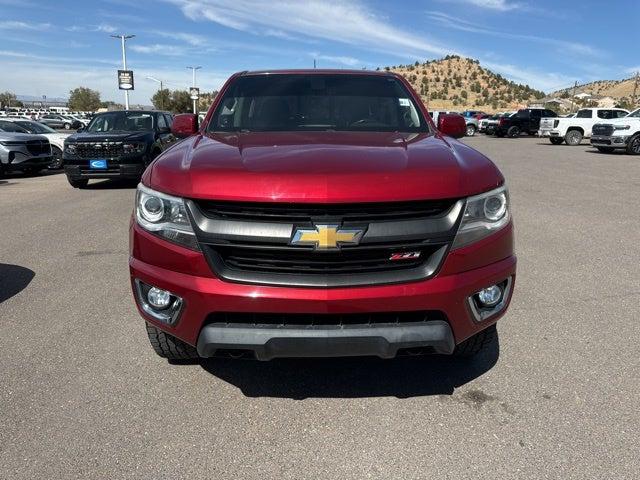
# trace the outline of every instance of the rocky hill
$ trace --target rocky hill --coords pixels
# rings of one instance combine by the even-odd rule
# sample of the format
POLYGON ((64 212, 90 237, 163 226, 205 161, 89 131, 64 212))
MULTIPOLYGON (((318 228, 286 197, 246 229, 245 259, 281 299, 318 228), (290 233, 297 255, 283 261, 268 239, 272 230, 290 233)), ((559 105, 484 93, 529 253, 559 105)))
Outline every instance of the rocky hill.
MULTIPOLYGON (((629 78, 621 80, 604 80, 596 81, 577 86, 575 89, 575 94, 584 93, 604 97, 608 96, 617 100, 622 104, 628 103, 630 104, 634 94, 635 78, 629 78)), ((551 96, 564 97, 570 97, 573 92, 573 88, 562 89, 551 94, 551 96)), ((640 86, 639 84, 636 94, 640 97, 640 86)))
POLYGON ((545 96, 544 92, 508 80, 501 75, 493 72, 481 66, 477 60, 451 55, 441 59, 422 63, 418 62, 408 65, 400 65, 382 68, 383 70, 396 72, 406 77, 431 110, 456 110, 475 109, 491 112, 517 109, 545 96))

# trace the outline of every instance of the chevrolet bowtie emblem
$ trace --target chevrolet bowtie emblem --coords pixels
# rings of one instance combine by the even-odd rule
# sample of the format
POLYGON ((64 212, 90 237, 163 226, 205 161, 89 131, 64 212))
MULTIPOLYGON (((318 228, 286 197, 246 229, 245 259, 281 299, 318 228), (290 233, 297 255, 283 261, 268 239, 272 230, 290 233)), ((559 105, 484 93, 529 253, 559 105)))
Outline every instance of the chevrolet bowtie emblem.
POLYGON ((341 228, 340 225, 316 225, 314 229, 304 228, 297 228, 294 233, 291 243, 293 245, 312 245, 317 249, 335 249, 342 245, 357 245, 360 241, 364 233, 364 229, 354 228, 341 228))

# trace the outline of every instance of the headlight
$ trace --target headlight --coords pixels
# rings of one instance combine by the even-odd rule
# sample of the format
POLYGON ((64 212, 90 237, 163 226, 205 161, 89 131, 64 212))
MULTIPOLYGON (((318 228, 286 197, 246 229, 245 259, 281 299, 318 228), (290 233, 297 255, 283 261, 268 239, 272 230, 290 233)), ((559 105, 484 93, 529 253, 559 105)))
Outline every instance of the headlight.
POLYGON ((137 189, 136 200, 136 221, 140 227, 170 241, 195 250, 199 249, 186 209, 183 199, 158 192, 139 184, 137 189))
POLYGON ((453 248, 457 248, 468 245, 481 239, 495 232, 508 224, 510 219, 509 208, 509 200, 508 189, 504 186, 486 193, 467 198, 464 214, 453 244, 453 248))
POLYGON ((630 125, 614 125, 614 130, 628 130, 630 129, 630 125))
POLYGON ((76 154, 77 150, 77 148, 76 144, 70 143, 65 143, 65 152, 74 155, 72 154, 76 154))
POLYGON ((127 143, 123 144, 123 149, 125 154, 133 154, 142 153, 144 152, 146 148, 146 144, 145 143, 133 142, 129 142, 131 143, 127 143))
POLYGON ((4 146, 15 146, 24 145, 24 142, 16 141, 0 141, 0 144, 4 146))

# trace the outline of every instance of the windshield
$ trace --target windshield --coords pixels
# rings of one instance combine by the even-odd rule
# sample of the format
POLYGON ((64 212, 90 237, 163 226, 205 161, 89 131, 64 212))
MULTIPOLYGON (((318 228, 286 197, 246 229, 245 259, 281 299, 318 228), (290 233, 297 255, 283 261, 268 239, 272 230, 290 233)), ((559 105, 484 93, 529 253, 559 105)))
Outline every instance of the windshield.
POLYGON ((628 114, 626 117, 640 117, 640 109, 638 109, 628 114))
POLYGON ((40 134, 51 133, 56 133, 56 131, 46 125, 37 122, 25 121, 14 122, 32 133, 40 134))
POLYGON ((0 120, 0 131, 6 132, 19 133, 29 133, 27 130, 18 125, 13 122, 0 120))
POLYGON ((134 131, 149 131, 154 129, 153 115, 148 113, 130 112, 108 112, 97 116, 91 121, 85 131, 90 132, 134 131))
POLYGON ((397 79, 388 76, 331 74, 275 74, 271 75, 252 75, 241 77, 232 83, 218 106, 209 124, 208 131, 383 131, 423 132, 428 131, 427 125, 409 93, 397 79))

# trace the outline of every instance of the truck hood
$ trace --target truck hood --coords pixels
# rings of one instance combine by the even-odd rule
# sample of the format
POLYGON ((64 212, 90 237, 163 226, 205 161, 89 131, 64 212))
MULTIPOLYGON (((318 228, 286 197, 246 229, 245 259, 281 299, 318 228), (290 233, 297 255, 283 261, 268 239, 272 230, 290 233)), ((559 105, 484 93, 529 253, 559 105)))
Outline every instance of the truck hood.
POLYGON ((81 142, 85 141, 89 142, 110 141, 122 141, 126 140, 128 141, 143 140, 152 135, 152 132, 136 132, 117 131, 113 132, 85 132, 75 133, 66 138, 68 142, 81 142))
POLYGON ((640 117, 621 117, 623 118, 611 119, 599 119, 598 124, 624 125, 636 125, 640 124, 640 117))
POLYGON ((37 134, 22 133, 10 132, 4 132, 0 131, 0 141, 15 141, 22 142, 34 140, 48 140, 45 136, 37 134))
POLYGON ((504 180, 495 165, 483 155, 458 141, 429 134, 404 134, 393 132, 319 132, 235 133, 197 135, 187 138, 162 154, 145 173, 142 181, 151 188, 181 197, 246 201, 279 201, 333 203, 397 201, 427 199, 457 198, 489 190, 502 184, 504 180))

